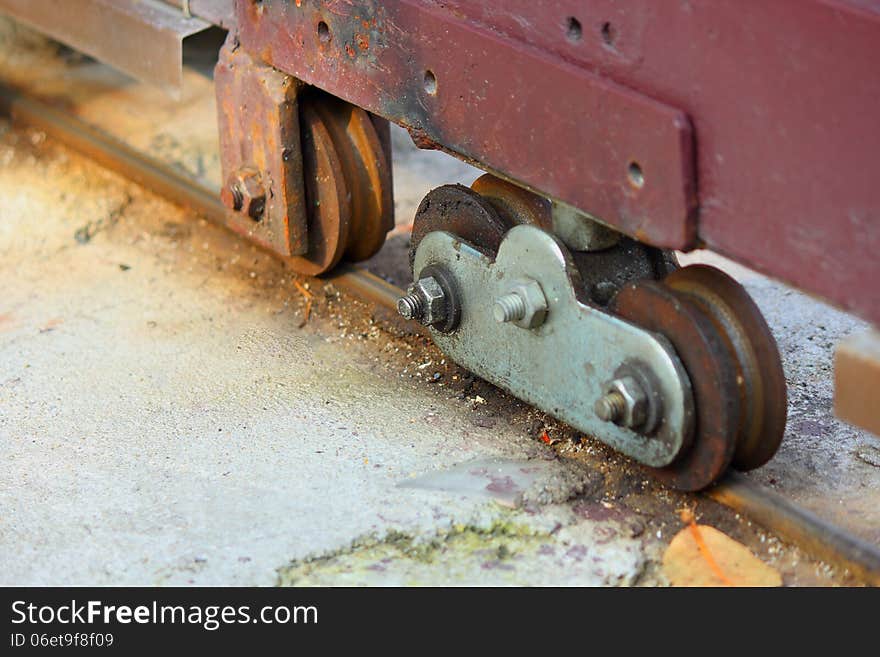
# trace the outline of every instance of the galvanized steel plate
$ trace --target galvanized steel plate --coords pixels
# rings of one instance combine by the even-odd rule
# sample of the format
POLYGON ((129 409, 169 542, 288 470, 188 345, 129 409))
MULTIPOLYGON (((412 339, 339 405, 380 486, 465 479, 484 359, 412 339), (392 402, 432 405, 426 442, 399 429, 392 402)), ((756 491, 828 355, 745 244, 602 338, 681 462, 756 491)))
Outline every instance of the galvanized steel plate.
POLYGON ((445 354, 471 371, 646 465, 659 468, 670 464, 691 442, 694 404, 689 379, 673 348, 666 339, 580 302, 573 279, 578 275, 564 246, 544 230, 531 226, 517 226, 507 234, 494 261, 452 234, 440 231, 427 234, 418 247, 413 268, 416 274, 429 265, 443 265, 455 279, 462 320, 457 331, 447 334, 431 329, 432 337, 445 354), (598 418, 593 409, 594 402, 604 393, 603 387, 621 365, 635 361, 649 368, 657 380, 663 403, 663 417, 657 431, 648 437, 598 418), (546 321, 535 330, 497 323, 492 312, 494 300, 508 292, 513 281, 527 278, 539 282, 549 307, 546 321))

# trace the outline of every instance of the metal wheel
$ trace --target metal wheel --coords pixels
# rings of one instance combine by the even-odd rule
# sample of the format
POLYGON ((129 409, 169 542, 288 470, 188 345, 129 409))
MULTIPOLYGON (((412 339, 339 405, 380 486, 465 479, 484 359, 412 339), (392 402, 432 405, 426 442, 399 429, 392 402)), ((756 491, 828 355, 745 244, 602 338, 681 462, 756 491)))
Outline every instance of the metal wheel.
POLYGON ((410 249, 410 264, 413 264, 417 248, 423 237, 432 231, 448 231, 470 243, 488 255, 495 255, 503 238, 509 227, 489 201, 476 192, 461 185, 442 185, 430 191, 421 202, 414 218, 410 249))
POLYGON ((377 130, 366 111, 332 96, 321 94, 314 97, 308 105, 320 116, 332 139, 335 150, 341 164, 346 185, 351 196, 351 226, 345 250, 346 260, 359 261, 367 259, 376 253, 384 243, 386 233, 394 226, 390 162, 386 158, 377 130))
POLYGON ((471 189, 479 194, 492 205, 509 228, 521 224, 529 224, 536 225, 550 231, 552 227, 551 214, 551 204, 548 200, 521 187, 490 174, 484 174, 472 183, 471 189))
POLYGON ((291 258, 290 265, 295 271, 308 275, 319 275, 333 268, 343 257, 352 261, 367 259, 380 249, 387 233, 393 226, 393 209, 390 164, 378 132, 369 115, 364 110, 327 94, 316 90, 301 99, 299 108, 309 251, 303 256, 291 258))
POLYGON ((673 488, 690 491, 702 489, 714 482, 725 472, 733 458, 739 429, 740 409, 737 380, 738 367, 727 346, 725 336, 718 329, 711 316, 686 294, 677 291, 658 281, 645 280, 625 285, 610 303, 611 311, 623 318, 649 330, 662 334, 672 343, 688 374, 693 392, 696 416, 690 449, 670 466, 654 470, 657 477, 673 488))
POLYGON ((781 443, 786 426, 787 398, 785 379, 780 356, 774 339, 763 317, 754 302, 742 286, 724 272, 706 265, 696 265, 683 268, 669 275, 663 282, 666 286, 686 295, 708 315, 725 339, 726 346, 736 362, 738 395, 740 401, 741 415, 733 466, 740 470, 750 470, 761 466, 772 458, 781 443))
POLYGON ((351 224, 351 203, 342 165, 329 132, 319 113, 308 105, 301 108, 300 113, 302 132, 301 144, 305 177, 306 206, 308 218, 308 252, 303 256, 291 258, 291 267, 298 272, 308 275, 317 275, 328 271, 341 260, 348 241, 351 224))
POLYGON ((547 200, 529 191, 489 174, 484 174, 468 188, 458 184, 441 186, 429 192, 419 205, 413 224, 410 251, 411 265, 422 237, 433 231, 447 231, 460 237, 488 255, 495 255, 504 236, 511 227, 521 224, 534 224, 550 230, 550 206, 547 200))

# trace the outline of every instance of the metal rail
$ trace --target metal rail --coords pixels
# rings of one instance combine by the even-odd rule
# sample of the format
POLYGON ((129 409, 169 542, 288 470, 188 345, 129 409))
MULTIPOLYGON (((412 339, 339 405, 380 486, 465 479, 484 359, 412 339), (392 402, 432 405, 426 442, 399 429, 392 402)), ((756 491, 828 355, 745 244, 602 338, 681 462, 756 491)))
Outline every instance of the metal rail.
MULTIPOLYGON (((0 84, 0 111, 16 122, 34 127, 101 164, 220 225, 224 225, 225 210, 216 191, 206 188, 203 182, 137 150, 59 108, 0 84)), ((831 565, 849 570, 856 578, 874 586, 880 586, 880 549, 856 537, 737 473, 730 472, 722 481, 702 494, 743 514, 789 542, 831 565)), ((360 267, 347 265, 336 269, 334 274, 324 277, 352 296, 380 306, 394 308, 403 291, 360 267)))

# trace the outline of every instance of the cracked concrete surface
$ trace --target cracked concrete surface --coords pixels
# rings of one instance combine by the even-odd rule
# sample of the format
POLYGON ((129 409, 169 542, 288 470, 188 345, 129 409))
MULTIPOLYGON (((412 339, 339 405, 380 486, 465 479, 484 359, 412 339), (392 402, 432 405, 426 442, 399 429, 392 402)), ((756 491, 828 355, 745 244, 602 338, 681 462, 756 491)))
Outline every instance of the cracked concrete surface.
MULTIPOLYGON (((375 352, 379 338, 347 332, 344 317, 317 313, 303 329, 296 329, 303 315, 282 265, 217 229, 191 221, 180 210, 42 140, 39 133, 6 132, 0 153, 0 192, 7 200, 0 211, 0 275, 5 282, 0 325, 0 444, 6 461, 0 477, 0 568, 3 584, 272 584, 288 560, 335 550, 361 536, 400 532, 433 535, 458 525, 478 526, 505 508, 450 484, 445 493, 400 483, 479 458, 537 464, 527 487, 541 500, 563 500, 580 492, 591 475, 584 467, 545 468, 540 464, 553 453, 500 419, 487 428, 473 424, 469 407, 449 398, 441 403, 418 379, 390 375, 375 352), (111 215, 88 240, 77 239, 83 228, 111 215)), ((631 580, 639 567, 629 548, 617 550, 612 539, 606 548, 607 575, 578 576, 581 560, 570 559, 572 581, 603 584, 631 580)), ((541 583, 535 564, 513 581, 541 583)), ((465 568, 462 583, 475 574, 465 568)))

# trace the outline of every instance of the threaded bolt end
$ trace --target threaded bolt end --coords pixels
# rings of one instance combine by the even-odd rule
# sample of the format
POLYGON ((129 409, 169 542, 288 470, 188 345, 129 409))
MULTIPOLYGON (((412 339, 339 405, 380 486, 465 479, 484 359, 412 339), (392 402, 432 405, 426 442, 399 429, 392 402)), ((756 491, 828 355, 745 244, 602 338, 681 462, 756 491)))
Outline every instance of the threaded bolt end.
POLYGON ((221 190, 221 200, 228 209, 235 211, 240 211, 243 206, 243 194, 240 188, 236 182, 231 182, 225 186, 225 188, 221 190))
POLYGON ((407 320, 420 320, 424 314, 424 302, 422 297, 416 291, 398 299, 397 304, 398 313, 407 320))
POLYGON ((522 319, 526 313, 526 306, 525 302, 521 296, 515 293, 511 293, 498 298, 495 302, 493 309, 493 313, 494 317, 499 323, 510 322, 522 319))
POLYGON ((626 409, 626 400, 620 392, 616 391, 611 391, 598 400, 595 404, 594 409, 600 420, 614 422, 622 417, 626 409))

